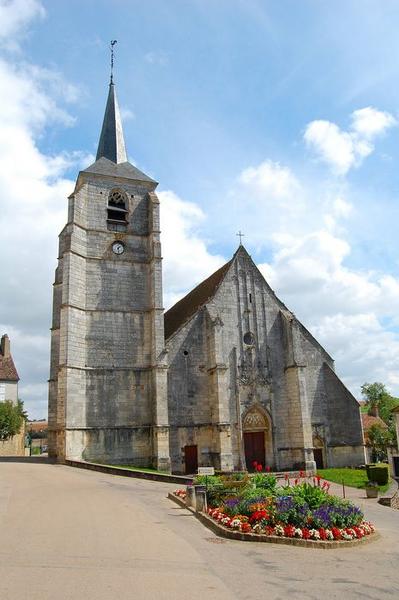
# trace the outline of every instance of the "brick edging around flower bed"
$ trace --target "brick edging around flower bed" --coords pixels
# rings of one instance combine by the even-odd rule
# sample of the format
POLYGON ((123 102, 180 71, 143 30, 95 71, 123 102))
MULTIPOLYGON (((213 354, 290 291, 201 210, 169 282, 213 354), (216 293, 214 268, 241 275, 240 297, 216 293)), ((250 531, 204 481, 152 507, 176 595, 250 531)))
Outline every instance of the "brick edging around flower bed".
POLYGON ((218 523, 206 514, 202 512, 197 512, 192 508, 186 506, 185 501, 180 498, 173 493, 169 493, 168 498, 173 501, 181 507, 188 510, 203 524, 219 536, 234 540, 253 542, 260 542, 282 544, 312 548, 329 549, 358 546, 374 541, 380 538, 380 534, 377 532, 372 533, 364 537, 359 539, 340 541, 336 540, 330 541, 306 540, 301 539, 276 536, 270 536, 254 533, 244 533, 229 529, 218 523))

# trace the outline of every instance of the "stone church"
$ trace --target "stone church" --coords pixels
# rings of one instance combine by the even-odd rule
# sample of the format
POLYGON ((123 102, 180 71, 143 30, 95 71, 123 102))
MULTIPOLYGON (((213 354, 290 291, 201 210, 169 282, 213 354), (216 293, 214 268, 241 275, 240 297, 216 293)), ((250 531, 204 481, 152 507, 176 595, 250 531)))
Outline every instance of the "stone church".
POLYGON ((59 460, 72 459, 153 467, 178 473, 194 473, 198 466, 211 466, 226 471, 251 468, 255 461, 274 470, 355 465, 365 463, 363 434, 358 403, 336 375, 332 358, 273 292, 241 243, 231 259, 164 314, 162 291, 162 264, 157 183, 128 162, 115 88, 111 80, 96 162, 79 173, 74 191, 69 198, 68 220, 59 237, 59 255, 54 284, 49 403, 49 454, 59 460))

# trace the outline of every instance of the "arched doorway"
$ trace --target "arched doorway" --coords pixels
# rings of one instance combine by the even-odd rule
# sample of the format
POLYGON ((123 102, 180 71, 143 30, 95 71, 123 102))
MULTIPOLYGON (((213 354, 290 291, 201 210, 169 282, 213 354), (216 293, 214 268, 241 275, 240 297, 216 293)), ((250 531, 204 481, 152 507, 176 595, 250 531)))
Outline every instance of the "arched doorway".
POLYGON ((250 471, 254 471, 254 463, 261 464, 263 467, 268 466, 272 467, 274 462, 270 422, 269 417, 262 407, 258 406, 253 406, 243 415, 243 428, 244 448, 246 468, 250 471))
POLYGON ((320 436, 316 435, 313 438, 313 450, 314 460, 316 464, 316 469, 322 469, 326 467, 325 460, 325 448, 323 439, 320 436))

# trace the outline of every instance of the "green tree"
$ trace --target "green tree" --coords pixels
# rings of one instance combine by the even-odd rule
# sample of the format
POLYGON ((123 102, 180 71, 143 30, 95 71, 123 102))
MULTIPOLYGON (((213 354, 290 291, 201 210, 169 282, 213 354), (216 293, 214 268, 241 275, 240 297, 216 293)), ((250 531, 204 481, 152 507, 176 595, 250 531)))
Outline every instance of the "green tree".
POLYGON ((387 461, 387 448, 395 443, 394 436, 393 432, 389 429, 385 429, 378 423, 373 425, 368 429, 367 433, 370 447, 372 448, 372 462, 387 461))
POLYGON ((384 384, 379 382, 375 382, 370 384, 366 383, 361 386, 361 391, 367 405, 370 411, 377 409, 378 411, 381 400, 388 393, 384 384))
POLYGON ((370 384, 366 383, 361 386, 361 391, 364 398, 369 409, 369 413, 375 412, 389 426, 392 424, 392 409, 399 405, 399 399, 390 395, 383 383, 375 382, 370 384))
POLYGON ((0 440, 4 441, 19 433, 23 424, 27 417, 27 416, 23 408, 23 402, 19 399, 17 406, 10 401, 0 402, 0 440))

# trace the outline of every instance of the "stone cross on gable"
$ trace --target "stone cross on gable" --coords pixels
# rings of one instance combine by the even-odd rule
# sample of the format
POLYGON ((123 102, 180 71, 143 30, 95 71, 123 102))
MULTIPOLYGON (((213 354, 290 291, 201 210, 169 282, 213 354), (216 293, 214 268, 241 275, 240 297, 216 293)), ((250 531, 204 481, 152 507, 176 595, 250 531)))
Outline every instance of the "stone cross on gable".
POLYGON ((240 230, 236 235, 240 238, 240 245, 242 245, 242 237, 245 237, 245 233, 244 235, 240 230))

